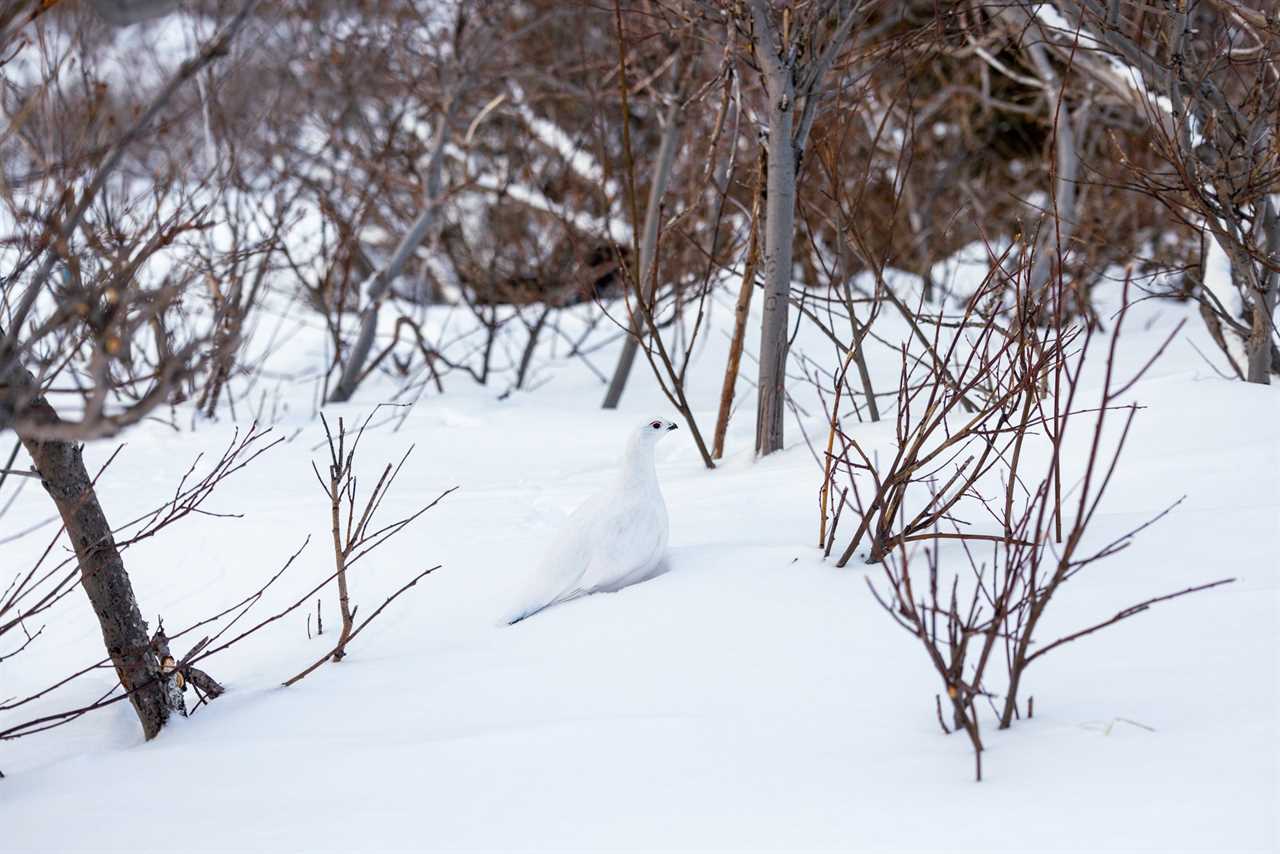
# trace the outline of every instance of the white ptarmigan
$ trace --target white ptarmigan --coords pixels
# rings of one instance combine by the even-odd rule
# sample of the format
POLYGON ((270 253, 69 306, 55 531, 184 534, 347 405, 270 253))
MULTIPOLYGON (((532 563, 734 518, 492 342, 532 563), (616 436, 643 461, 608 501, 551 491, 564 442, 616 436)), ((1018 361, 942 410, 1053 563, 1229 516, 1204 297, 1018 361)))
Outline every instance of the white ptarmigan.
POLYGON ((530 580, 528 589, 507 622, 513 624, 554 605, 596 592, 613 592, 650 578, 662 571, 668 540, 668 516, 656 474, 654 451, 658 441, 678 425, 657 417, 646 422, 631 434, 618 475, 610 486, 593 496, 572 513, 530 580))

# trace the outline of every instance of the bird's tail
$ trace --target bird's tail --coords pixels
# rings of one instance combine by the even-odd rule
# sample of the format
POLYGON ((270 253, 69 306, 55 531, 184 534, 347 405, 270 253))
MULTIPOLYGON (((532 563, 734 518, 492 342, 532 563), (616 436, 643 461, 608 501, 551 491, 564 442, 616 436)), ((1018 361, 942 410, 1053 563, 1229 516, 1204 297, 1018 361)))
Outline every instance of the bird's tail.
POLYGON ((508 621, 506 625, 513 625, 531 617, 551 607, 586 595, 586 591, 576 588, 571 591, 567 591, 544 603, 528 607, 508 621))
POLYGON ((507 621, 506 625, 511 626, 531 617, 545 609, 548 605, 543 604, 535 607, 529 608, 519 613, 507 621))

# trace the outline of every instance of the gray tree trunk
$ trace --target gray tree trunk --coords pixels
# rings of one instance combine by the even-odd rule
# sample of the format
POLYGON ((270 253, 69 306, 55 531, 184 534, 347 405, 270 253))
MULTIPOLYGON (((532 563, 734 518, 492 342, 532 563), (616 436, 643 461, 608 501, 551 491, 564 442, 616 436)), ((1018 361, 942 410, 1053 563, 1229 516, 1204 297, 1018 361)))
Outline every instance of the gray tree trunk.
MULTIPOLYGON (((1273 365, 1273 321, 1280 284, 1280 272, 1269 270, 1261 265, 1256 265, 1258 286, 1251 295, 1251 328, 1245 344, 1248 363, 1246 380, 1253 383, 1269 384, 1273 365)), ((1280 261, 1280 214, 1269 198, 1264 204, 1263 228, 1265 233, 1265 244, 1269 259, 1273 264, 1280 261)))
POLYGON ((1086 107, 1074 118, 1067 107, 1064 97, 1066 85, 1053 68, 1042 45, 1033 43, 1028 45, 1028 51, 1043 83, 1044 96, 1051 109, 1056 111, 1054 123, 1054 166, 1055 178, 1052 202, 1053 221, 1044 224, 1029 282, 1029 294, 1037 299, 1051 280, 1055 265, 1068 251, 1078 217, 1076 207, 1079 166, 1078 148, 1081 130, 1087 122, 1086 107))
POLYGON ((19 437, 32 459, 43 485, 56 505, 80 565, 81 582, 99 622, 106 651, 114 664, 121 686, 128 692, 147 739, 155 738, 173 713, 185 714, 181 691, 174 688, 175 677, 162 673, 128 575, 82 458, 82 447, 74 442, 39 438, 39 424, 58 425, 61 419, 41 394, 30 372, 20 366, 11 369, 3 384, 4 394, 0 401, 0 429, 12 423, 19 414, 38 425, 30 434, 19 437))
POLYGON ((456 110, 457 98, 454 98, 438 124, 435 145, 429 158, 424 209, 397 246, 390 259, 374 276, 368 287, 365 306, 361 313, 359 332, 345 363, 338 383, 329 398, 329 402, 340 403, 350 400, 361 380, 375 338, 379 312, 394 280, 400 274, 411 255, 435 226, 443 196, 443 167, 444 151, 449 141, 451 121, 456 110))
POLYGON ((662 208, 662 200, 669 184, 675 158, 679 146, 682 117, 678 103, 674 103, 668 111, 658 154, 658 159, 647 203, 641 244, 636 293, 634 297, 640 304, 630 313, 627 336, 605 396, 603 408, 614 409, 618 406, 635 359, 641 338, 647 333, 642 312, 652 309, 656 282, 652 280, 662 208))
POLYGON ((785 374, 788 346, 787 334, 793 253, 797 175, 803 150, 820 108, 823 80, 852 31, 861 0, 839 0, 826 6, 824 26, 834 23, 820 52, 815 45, 808 45, 808 57, 802 61, 801 37, 787 28, 784 14, 784 31, 780 34, 772 22, 771 4, 764 0, 750 0, 755 54, 761 66, 769 100, 768 172, 765 228, 764 289, 765 301, 760 338, 756 443, 757 455, 764 456, 784 447, 785 374), (803 105, 796 117, 798 99, 803 105), (802 90, 797 90, 797 80, 801 81, 802 90))
POLYGON ((766 455, 782 448, 784 439, 785 383, 789 297, 792 275, 796 188, 796 145, 792 135, 794 91, 789 72, 769 79, 770 98, 766 210, 765 214, 764 301, 759 357, 756 451, 758 455, 766 455))

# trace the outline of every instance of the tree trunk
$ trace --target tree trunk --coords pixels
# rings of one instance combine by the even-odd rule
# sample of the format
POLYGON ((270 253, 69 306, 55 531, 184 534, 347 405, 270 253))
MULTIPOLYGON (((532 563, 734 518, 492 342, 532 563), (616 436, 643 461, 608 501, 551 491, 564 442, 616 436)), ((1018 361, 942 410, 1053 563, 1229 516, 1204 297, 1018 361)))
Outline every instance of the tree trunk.
POLYGON ((378 314, 393 281, 402 271, 410 256, 423 241, 436 222, 443 195, 443 165, 444 151, 449 142, 451 120, 456 110, 457 98, 454 99, 440 120, 437 130, 435 145, 428 163, 425 208, 397 246, 390 260, 377 272, 368 288, 367 302, 361 313, 360 330, 348 356, 338 383, 328 401, 342 404, 350 399, 362 378, 364 368, 371 351, 377 327, 378 314))
POLYGON ((759 214, 758 203, 753 209, 753 216, 745 269, 734 311, 734 324, 722 387, 720 402, 713 442, 713 458, 718 460, 722 458, 744 345, 746 329, 755 279, 755 271, 758 253, 757 220, 759 214))
MULTIPOLYGON (((1053 271, 1068 252, 1077 219, 1077 186, 1079 167, 1078 148, 1087 119, 1087 107, 1083 108, 1073 118, 1065 100, 1066 80, 1061 78, 1053 68, 1043 47, 1035 43, 1028 45, 1028 51, 1042 80, 1046 102, 1055 110, 1053 126, 1054 160, 1054 183, 1051 200, 1053 219, 1042 224, 1042 234, 1037 244, 1036 257, 1030 274, 1028 292, 1037 300, 1053 279, 1053 271)), ((1065 311, 1065 305, 1057 309, 1065 311)))
POLYGON ((643 312, 652 307, 655 291, 655 283, 652 279, 663 200, 669 182, 680 140, 681 116, 678 103, 672 105, 667 115, 658 155, 658 160, 647 203, 640 253, 640 260, 634 298, 642 303, 630 312, 627 336, 603 403, 604 409, 616 409, 626 385, 644 331, 643 312))
MULTIPOLYGON (((83 461, 81 446, 69 441, 39 439, 39 428, 19 438, 30 455, 44 487, 57 507, 79 563, 82 584, 100 624, 104 643, 123 688, 130 693, 130 698, 148 740, 158 735, 172 713, 186 714, 180 691, 171 690, 175 677, 163 674, 121 557, 83 461)), ((9 372, 0 404, 0 428, 20 414, 38 424, 59 425, 60 418, 39 391, 33 376, 20 365, 9 372)))
MULTIPOLYGON (((1270 384, 1273 345, 1272 330, 1278 290, 1280 286, 1280 273, 1258 265, 1258 286, 1251 295, 1251 330, 1245 343, 1248 360, 1247 379, 1250 383, 1270 384)), ((1264 215, 1263 226, 1266 236, 1266 248, 1271 262, 1280 261, 1280 216, 1271 200, 1264 202, 1264 215)))
POLYGON ((759 243, 767 175, 767 151, 761 150, 758 157, 758 170, 752 197, 749 226, 750 231, 743 275, 734 311, 734 329, 731 338, 713 443, 713 459, 722 459, 744 344, 751 300, 753 294, 760 251, 759 243))
POLYGON ((769 97, 768 160, 764 286, 765 300, 760 342, 756 449, 758 457, 769 454, 783 447, 785 403, 785 371, 788 352, 787 327, 792 269, 797 176, 806 141, 820 110, 823 80, 852 31, 860 4, 857 0, 844 0, 828 6, 821 26, 826 34, 825 45, 803 44, 805 39, 792 29, 790 4, 783 10, 781 34, 773 24, 772 3, 762 0, 750 0, 749 4, 754 29, 753 44, 769 97), (796 118, 798 97, 804 101, 796 118), (802 88, 797 92, 796 81, 800 79, 802 88))
POLYGON ((796 194, 796 146, 792 135, 794 95, 789 73, 782 79, 770 81, 770 106, 765 233, 764 284, 765 298, 759 352, 758 401, 756 439, 756 454, 764 456, 782 448, 784 435, 785 383, 789 297, 791 282, 796 194))
POLYGON ((1269 385, 1272 366, 1272 342, 1271 338, 1272 318, 1276 303, 1274 289, 1268 288, 1262 292, 1253 294, 1253 302, 1251 310, 1251 325, 1250 334, 1245 342, 1248 361, 1247 382, 1269 385))

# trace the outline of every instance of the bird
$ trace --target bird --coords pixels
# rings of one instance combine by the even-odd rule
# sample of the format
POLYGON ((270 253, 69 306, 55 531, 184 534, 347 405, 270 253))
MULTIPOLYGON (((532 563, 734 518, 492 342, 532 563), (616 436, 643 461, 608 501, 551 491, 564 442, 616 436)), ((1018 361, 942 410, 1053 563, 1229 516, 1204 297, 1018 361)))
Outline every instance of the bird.
POLYGON ((679 427, 669 420, 654 417, 636 428, 630 435, 618 473, 607 487, 587 500, 572 513, 538 565, 507 624, 512 625, 557 604, 598 592, 613 592, 663 573, 669 530, 667 511, 658 481, 654 455, 657 441, 679 427))

